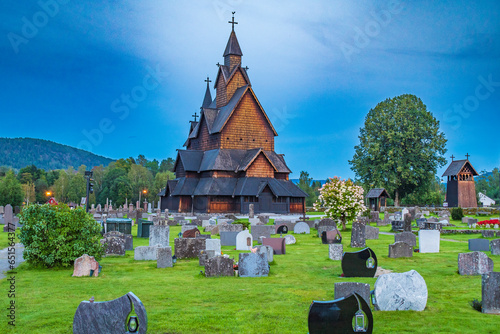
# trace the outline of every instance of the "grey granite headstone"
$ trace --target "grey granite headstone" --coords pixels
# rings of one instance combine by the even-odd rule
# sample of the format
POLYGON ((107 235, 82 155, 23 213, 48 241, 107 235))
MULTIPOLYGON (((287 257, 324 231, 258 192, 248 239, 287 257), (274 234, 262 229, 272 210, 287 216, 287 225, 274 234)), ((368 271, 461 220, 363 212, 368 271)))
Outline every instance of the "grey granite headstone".
POLYGON ((172 251, 170 246, 166 246, 168 247, 158 247, 157 250, 157 268, 162 268, 173 267, 172 256, 172 251))
POLYGON ((170 227, 166 225, 153 225, 149 227, 150 234, 149 235, 149 245, 151 246, 155 246, 160 245, 160 247, 165 247, 169 246, 169 235, 170 227))
POLYGON ((234 276, 234 271, 233 266, 234 262, 232 258, 221 256, 215 256, 215 257, 207 259, 205 265, 205 276, 208 277, 230 276, 234 276))
POLYGON ((365 238, 368 239, 372 240, 379 239, 379 228, 374 227, 367 225, 365 227, 365 238))
POLYGON ((243 229, 243 225, 241 224, 220 224, 219 229, 219 233, 224 232, 241 232, 243 229))
MULTIPOLYGON (((236 246, 236 238, 239 232, 220 232, 220 238, 221 246, 236 246)), ((225 225, 220 225, 223 226, 225 225)))
POLYGON ((88 301, 82 301, 76 310, 73 322, 73 334, 94 334, 98 333, 117 334, 123 334, 127 325, 127 320, 129 315, 133 309, 137 317, 139 326, 136 333, 143 334, 147 332, 148 323, 146 310, 140 299, 131 292, 119 298, 109 301, 104 302, 88 301))
POLYGON ((208 251, 214 251, 216 256, 221 254, 221 244, 220 239, 206 239, 205 249, 208 251))
POLYGON ((200 251, 206 249, 206 239, 184 238, 175 238, 174 241, 175 255, 177 259, 192 258, 197 258, 200 251))
POLYGON ((134 260, 157 260, 157 247, 155 246, 139 246, 134 249, 134 260))
POLYGON ((100 240, 102 244, 106 244, 107 246, 105 252, 106 255, 125 255, 125 241, 123 238, 117 237, 107 237, 105 238, 100 240))
POLYGON ((318 227, 329 226, 334 226, 336 229, 337 225, 337 224, 335 220, 328 218, 322 218, 318 224, 318 227))
POLYGON ((458 253, 458 270, 460 275, 481 275, 493 271, 493 261, 485 253, 478 251, 468 253, 458 253))
POLYGON ((404 242, 413 247, 416 247, 417 243, 416 242, 416 235, 410 232, 403 232, 399 233, 397 233, 393 236, 395 237, 395 242, 404 242))
POLYGON ((500 272, 490 272, 482 275, 482 313, 495 314, 500 314, 500 272))
POLYGON ((258 246, 257 247, 259 252, 261 253, 265 253, 267 254, 267 258, 268 262, 273 262, 274 251, 272 247, 270 246, 264 245, 260 245, 258 246))
POLYGON ((125 251, 129 250, 133 250, 133 239, 132 235, 128 234, 124 234, 118 231, 110 231, 112 232, 108 232, 103 235, 104 238, 113 237, 118 237, 124 240, 125 251))
POLYGON ((304 222, 298 222, 294 227, 294 231, 293 229, 294 234, 310 234, 310 228, 308 224, 304 222))
POLYGON ((491 255, 500 255, 500 239, 494 239, 496 240, 491 240, 490 243, 491 255))
POLYGON ((490 241, 486 239, 469 239, 468 242, 468 247, 470 251, 488 251, 490 250, 490 246, 489 245, 490 241))
POLYGON ((258 240, 259 236, 260 237, 270 238, 271 233, 274 231, 274 226, 268 225, 255 225, 251 226, 251 233, 254 240, 258 240))
POLYGON ((269 272, 269 267, 267 257, 267 253, 261 252, 257 253, 239 253, 238 272, 239 277, 264 277, 268 276, 269 272))
POLYGON ((412 230, 411 224, 412 222, 411 214, 408 213, 404 215, 404 219, 403 220, 404 222, 403 227, 403 231, 406 232, 411 232, 412 230))
POLYGON ((210 258, 217 256, 214 250, 201 250, 198 257, 199 259, 199 265, 201 266, 205 266, 207 260, 210 258))
POLYGON ((363 223, 354 221, 352 224, 351 239, 351 247, 354 248, 366 247, 365 234, 365 229, 366 225, 363 223))
POLYGON ((495 237, 495 231, 491 230, 485 230, 480 232, 482 232, 482 237, 484 238, 488 238, 495 237))
POLYGON ((285 243, 288 245, 297 243, 296 242, 296 240, 294 236, 289 234, 288 233, 285 237, 284 235, 285 241, 285 243))
MULTIPOLYGON (((13 223, 13 210, 11 205, 9 204, 7 204, 4 209, 4 223, 6 227, 9 227, 8 225, 13 223)), ((16 229, 14 228, 16 227, 11 225, 10 228, 12 230, 16 229)))
POLYGON ((328 225, 326 226, 318 226, 317 230, 318 232, 318 236, 321 237, 322 233, 325 232, 336 230, 337 230, 337 228, 336 226, 328 225))
POLYGON ((343 245, 338 243, 332 243, 334 244, 329 244, 329 258, 332 260, 342 260, 343 250, 343 245))
POLYGON ((427 302, 428 292, 425 281, 421 275, 414 270, 403 273, 392 273, 380 275, 375 283, 374 289, 374 293, 377 309, 384 311, 394 311, 405 310, 424 311, 427 302))
POLYGON ((366 301, 369 306, 370 304, 370 284, 355 282, 340 282, 338 283, 334 283, 334 299, 337 299, 349 296, 352 293, 356 293, 362 297, 366 301))
POLYGON ((411 257, 413 256, 413 247, 406 243, 400 241, 389 245, 389 252, 388 257, 390 258, 411 257))

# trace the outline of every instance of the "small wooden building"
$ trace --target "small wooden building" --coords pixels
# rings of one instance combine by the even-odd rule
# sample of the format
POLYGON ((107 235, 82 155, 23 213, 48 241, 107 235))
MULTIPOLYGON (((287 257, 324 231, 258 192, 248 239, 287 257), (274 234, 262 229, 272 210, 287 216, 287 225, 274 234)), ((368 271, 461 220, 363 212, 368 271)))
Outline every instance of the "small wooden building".
POLYGON ((368 200, 368 208, 371 210, 376 211, 380 211, 380 207, 385 207, 387 204, 385 199, 390 198, 390 197, 387 191, 383 188, 374 188, 369 191, 366 197, 368 200))
POLYGON ((448 203, 448 207, 460 207, 464 208, 473 207, 477 207, 477 201, 475 187, 474 176, 477 176, 478 174, 468 159, 468 154, 466 160, 459 160, 453 161, 453 156, 451 163, 443 175, 447 177, 447 187, 446 202, 448 203))
POLYGON ((169 181, 164 189, 160 192, 161 208, 181 212, 235 212, 248 213, 250 204, 254 204, 254 212, 285 213, 301 213, 305 211, 305 198, 307 194, 289 180, 288 176, 291 172, 285 162, 283 154, 277 154, 274 150, 274 139, 277 133, 254 92, 247 72, 248 68, 241 65, 242 53, 234 29, 234 16, 233 27, 223 55, 225 64, 218 64, 218 71, 215 82, 216 97, 212 99, 209 85, 210 81, 207 77, 207 87, 201 107, 200 119, 191 122, 188 137, 184 145, 186 149, 178 151, 174 169, 177 179, 169 181))

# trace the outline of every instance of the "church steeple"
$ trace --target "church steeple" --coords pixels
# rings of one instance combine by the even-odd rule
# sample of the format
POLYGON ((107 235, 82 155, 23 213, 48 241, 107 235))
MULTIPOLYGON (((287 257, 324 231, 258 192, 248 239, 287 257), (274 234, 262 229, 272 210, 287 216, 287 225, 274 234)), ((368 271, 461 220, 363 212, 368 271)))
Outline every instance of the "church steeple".
POLYGON ((209 83, 212 82, 209 78, 207 75, 207 79, 204 81, 207 82, 207 86, 204 98, 202 105, 202 108, 208 108, 212 102, 211 91, 210 93, 209 83))
POLYGON ((232 21, 227 21, 232 24, 232 30, 227 44, 223 55, 224 59, 224 65, 227 66, 230 72, 234 69, 234 67, 241 64, 241 58, 243 54, 240 47, 234 30, 234 25, 239 23, 234 21, 234 16, 235 12, 232 12, 233 16, 232 17, 232 21))

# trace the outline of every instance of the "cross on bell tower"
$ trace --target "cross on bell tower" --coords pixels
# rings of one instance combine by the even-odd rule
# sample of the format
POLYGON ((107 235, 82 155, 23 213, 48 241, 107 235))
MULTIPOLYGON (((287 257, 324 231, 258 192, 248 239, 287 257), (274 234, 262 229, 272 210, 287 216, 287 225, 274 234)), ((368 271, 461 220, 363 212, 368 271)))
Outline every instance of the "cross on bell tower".
POLYGON ((194 117, 194 122, 196 122, 198 117, 200 116, 196 114, 198 113, 195 112, 194 115, 191 116, 194 117))
POLYGON ((234 31, 234 25, 239 23, 234 21, 234 17, 235 11, 233 11, 232 14, 232 21, 229 21, 227 22, 232 24, 232 31, 234 31))
POLYGON ((466 156, 467 160, 469 160, 470 155, 467 153, 466 156))
POLYGON ((454 155, 451 156, 452 162, 453 162, 455 157, 454 156, 454 155))

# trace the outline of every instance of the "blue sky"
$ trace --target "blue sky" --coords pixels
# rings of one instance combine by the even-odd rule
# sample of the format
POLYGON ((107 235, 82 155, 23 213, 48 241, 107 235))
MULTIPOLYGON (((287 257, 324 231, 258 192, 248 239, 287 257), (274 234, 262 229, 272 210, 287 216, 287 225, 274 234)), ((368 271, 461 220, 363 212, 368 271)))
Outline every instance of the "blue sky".
MULTIPOLYGON (((0 137, 34 137, 82 148, 107 157, 120 158, 144 154, 148 159, 173 157, 186 140, 191 115, 201 107, 207 75, 214 80, 230 31, 231 11, 235 11, 236 32, 255 93, 277 129, 276 151, 283 154, 296 179, 303 169, 316 179, 338 176, 345 178, 354 176, 348 164, 353 155, 360 128, 368 111, 387 98, 407 93, 420 97, 437 119, 448 140, 446 157, 464 158, 467 152, 476 170, 490 170, 500 165, 499 135, 500 129, 500 3, 494 0, 477 2, 461 1, 292 1, 285 2, 250 0, 181 1, 76 1, 62 0, 18 1, 7 0, 0 3, 0 64, 2 108, 0 137)), ((442 175, 446 165, 437 172, 442 175)))

